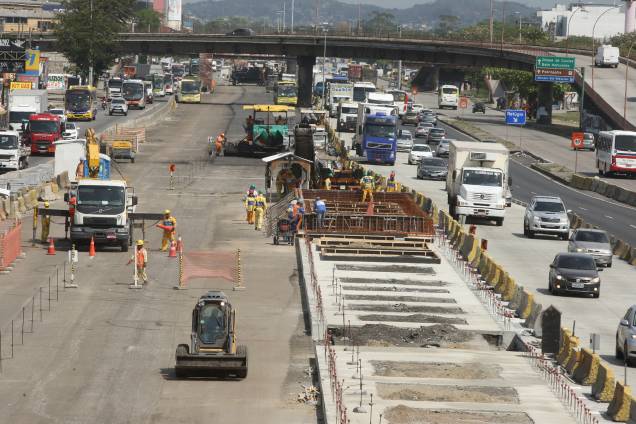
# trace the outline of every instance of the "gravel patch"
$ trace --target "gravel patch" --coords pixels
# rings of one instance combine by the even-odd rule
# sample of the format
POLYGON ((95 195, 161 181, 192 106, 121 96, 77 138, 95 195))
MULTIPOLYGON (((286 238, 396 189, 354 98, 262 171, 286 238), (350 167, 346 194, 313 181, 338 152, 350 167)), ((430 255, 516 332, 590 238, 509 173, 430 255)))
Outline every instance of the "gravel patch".
POLYGON ((378 383, 376 386, 379 396, 384 399, 391 400, 420 401, 443 402, 464 402, 487 403, 519 403, 518 393, 513 387, 469 386, 441 385, 411 384, 396 384, 378 383))
POLYGON ((456 363, 434 362, 412 362, 390 361, 380 361, 374 360, 369 362, 374 368, 376 376, 389 377, 435 378, 460 379, 493 379, 500 378, 501 367, 497 365, 476 363, 456 363))
POLYGON ((534 421, 525 413, 485 411, 474 411, 440 410, 411 408, 403 405, 389 408, 384 412, 383 416, 389 424, 493 424, 534 424, 534 421))

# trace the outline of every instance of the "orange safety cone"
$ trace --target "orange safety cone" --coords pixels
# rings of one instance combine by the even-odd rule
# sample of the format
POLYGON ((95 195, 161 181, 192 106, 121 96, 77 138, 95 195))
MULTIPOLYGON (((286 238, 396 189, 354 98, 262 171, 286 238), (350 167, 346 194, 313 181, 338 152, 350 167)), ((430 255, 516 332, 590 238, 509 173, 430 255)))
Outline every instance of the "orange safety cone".
POLYGON ((51 236, 49 239, 49 244, 47 252, 47 255, 55 255, 56 253, 55 247, 54 244, 53 239, 51 236))
POLYGON ((170 245, 168 258, 169 257, 174 258, 178 257, 177 256, 176 252, 177 254, 176 242, 173 240, 172 240, 170 245))
POLYGON ((89 247, 89 257, 91 258, 95 257, 95 246, 93 237, 91 237, 91 239, 89 247))

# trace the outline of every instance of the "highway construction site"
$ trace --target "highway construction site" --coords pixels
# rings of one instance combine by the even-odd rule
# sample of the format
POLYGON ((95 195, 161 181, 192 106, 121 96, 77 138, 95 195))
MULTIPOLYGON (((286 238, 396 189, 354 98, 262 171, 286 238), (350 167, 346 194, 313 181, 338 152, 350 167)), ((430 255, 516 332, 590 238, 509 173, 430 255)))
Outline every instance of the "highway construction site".
POLYGON ((315 347, 324 423, 373 423, 386 422, 397 424, 423 422, 440 424, 453 423, 520 423, 575 422, 524 352, 513 350, 511 322, 495 314, 470 282, 451 245, 434 224, 432 216, 422 211, 409 193, 376 193, 372 206, 360 202, 356 192, 303 190, 307 205, 318 196, 326 201, 327 211, 322 228, 316 226, 308 209, 305 237, 295 241, 315 347))

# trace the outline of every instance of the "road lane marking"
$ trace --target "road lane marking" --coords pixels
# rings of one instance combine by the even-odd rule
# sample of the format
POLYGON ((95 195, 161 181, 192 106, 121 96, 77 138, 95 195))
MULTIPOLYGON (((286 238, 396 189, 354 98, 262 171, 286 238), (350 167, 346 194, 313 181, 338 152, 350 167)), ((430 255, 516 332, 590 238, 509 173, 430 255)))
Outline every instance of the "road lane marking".
POLYGON ((583 207, 579 207, 579 209, 586 211, 587 211, 587 209, 583 207))
POLYGON ((632 228, 636 229, 636 225, 630 224, 629 226, 632 228))
POLYGON ((610 219, 614 219, 614 218, 608 215, 605 215, 606 218, 610 219))

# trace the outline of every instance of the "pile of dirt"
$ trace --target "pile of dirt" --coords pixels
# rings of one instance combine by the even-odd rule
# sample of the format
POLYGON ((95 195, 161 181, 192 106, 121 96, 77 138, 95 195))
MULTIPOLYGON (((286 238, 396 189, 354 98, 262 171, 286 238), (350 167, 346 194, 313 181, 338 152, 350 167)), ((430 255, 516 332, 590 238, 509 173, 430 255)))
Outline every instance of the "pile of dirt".
POLYGON ((366 266, 362 265, 344 264, 336 264, 336 270, 341 271, 351 271, 374 272, 382 272, 405 273, 421 275, 435 275, 435 270, 431 267, 412 266, 404 265, 399 265, 395 264, 391 265, 370 265, 366 266))
POLYGON ((375 291, 380 292, 384 291, 395 292, 404 292, 427 293, 439 293, 446 294, 450 293, 449 290, 438 288, 419 288, 403 287, 391 286, 387 287, 371 286, 343 285, 342 288, 343 290, 354 291, 375 291))
MULTIPOLYGON (((475 336, 473 333, 457 329, 455 326, 447 324, 437 324, 429 326, 423 326, 419 328, 403 328, 382 324, 367 324, 360 327, 351 327, 351 340, 354 345, 394 346, 445 347, 450 347, 456 344, 465 343, 471 341, 475 336)), ((343 329, 338 327, 333 327, 329 329, 336 341, 340 341, 345 334, 343 334, 343 329)))
POLYGON ((419 424, 423 423, 430 424, 509 424, 513 423, 518 424, 534 424, 534 422, 526 413, 520 412, 471 411, 448 410, 421 409, 408 407, 404 405, 399 405, 385 410, 383 417, 387 420, 389 424, 419 424))
POLYGON ((431 378, 458 379, 493 379, 500 378, 501 367, 494 364, 470 363, 461 363, 419 362, 385 361, 373 360, 369 362, 374 368, 375 376, 390 377, 431 378))
POLYGON ((469 323, 463 318, 447 317, 436 315, 417 314, 405 315, 395 315, 373 314, 363 315, 358 317, 359 320, 364 321, 394 322, 426 323, 436 323, 460 325, 461 324, 465 325, 469 323))
POLYGON ((464 402, 487 403, 519 403, 518 392, 512 387, 474 386, 440 385, 418 384, 398 384, 378 383, 376 386, 379 398, 390 400, 418 401, 437 402, 464 402))
POLYGON ((397 303, 389 305, 367 304, 349 304, 345 306, 347 310, 378 312, 399 312, 422 313, 458 314, 463 314, 464 312, 460 307, 446 306, 413 305, 409 305, 402 303, 397 303))
POLYGON ((414 296, 401 296, 379 295, 370 295, 350 294, 346 294, 344 297, 345 300, 358 300, 381 301, 415 302, 432 303, 456 303, 455 299, 449 298, 432 297, 414 296))
POLYGON ((393 285, 410 285, 415 286, 438 287, 442 287, 448 285, 448 283, 444 281, 439 280, 425 281, 414 280, 408 279, 370 279, 366 278, 344 277, 339 277, 338 279, 341 283, 350 284, 364 284, 393 285))

